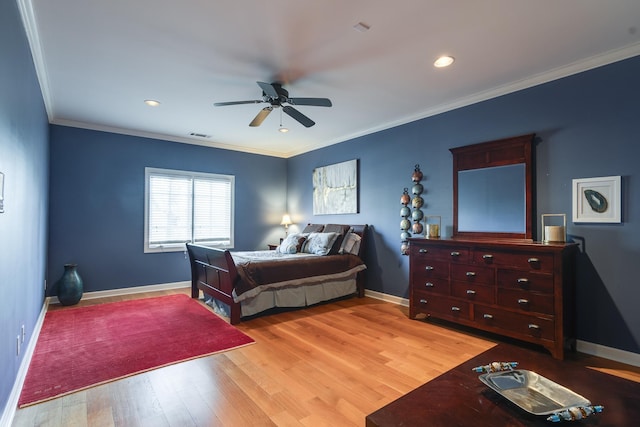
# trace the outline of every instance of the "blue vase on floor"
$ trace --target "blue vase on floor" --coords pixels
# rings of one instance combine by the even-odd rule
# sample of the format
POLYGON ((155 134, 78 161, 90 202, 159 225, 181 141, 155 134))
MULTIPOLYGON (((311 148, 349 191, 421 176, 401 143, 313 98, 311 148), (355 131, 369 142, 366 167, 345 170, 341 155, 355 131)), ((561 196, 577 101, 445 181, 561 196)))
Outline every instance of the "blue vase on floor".
POLYGON ((83 282, 77 271, 77 264, 64 264, 64 272, 61 278, 56 283, 58 298, 61 304, 66 306, 70 305, 74 305, 78 303, 82 297, 83 293, 83 282))

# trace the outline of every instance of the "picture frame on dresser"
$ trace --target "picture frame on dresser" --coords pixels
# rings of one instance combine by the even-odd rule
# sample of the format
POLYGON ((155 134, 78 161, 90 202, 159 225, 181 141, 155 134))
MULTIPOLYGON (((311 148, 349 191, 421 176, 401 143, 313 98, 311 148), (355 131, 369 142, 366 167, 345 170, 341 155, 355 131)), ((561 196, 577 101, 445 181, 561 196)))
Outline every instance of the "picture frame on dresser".
POLYGON ((603 177, 572 179, 572 219, 574 223, 621 223, 621 176, 607 176, 603 177))

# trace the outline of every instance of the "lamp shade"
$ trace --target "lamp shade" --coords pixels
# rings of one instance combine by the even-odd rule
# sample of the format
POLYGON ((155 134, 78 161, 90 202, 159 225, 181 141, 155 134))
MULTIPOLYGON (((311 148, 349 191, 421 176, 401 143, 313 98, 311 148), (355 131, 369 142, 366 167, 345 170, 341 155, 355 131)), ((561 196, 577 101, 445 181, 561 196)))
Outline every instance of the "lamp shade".
POLYGON ((283 225, 287 226, 292 224, 292 222, 289 214, 284 214, 282 218, 281 225, 283 225))

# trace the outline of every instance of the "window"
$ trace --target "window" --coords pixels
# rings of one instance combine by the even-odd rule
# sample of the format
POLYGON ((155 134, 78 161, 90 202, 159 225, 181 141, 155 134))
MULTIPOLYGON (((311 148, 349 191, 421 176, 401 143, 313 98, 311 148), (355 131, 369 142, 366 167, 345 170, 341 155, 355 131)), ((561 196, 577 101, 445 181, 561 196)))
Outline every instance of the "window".
POLYGON ((186 242, 225 248, 233 247, 233 234, 234 176, 150 168, 145 168, 145 252, 183 251, 186 242))

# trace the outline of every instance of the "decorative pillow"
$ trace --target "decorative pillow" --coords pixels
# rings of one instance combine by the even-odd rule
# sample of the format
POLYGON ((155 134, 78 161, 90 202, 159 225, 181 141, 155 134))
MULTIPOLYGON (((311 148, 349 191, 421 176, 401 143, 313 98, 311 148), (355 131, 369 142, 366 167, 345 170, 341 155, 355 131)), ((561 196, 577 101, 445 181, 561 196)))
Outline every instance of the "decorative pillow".
POLYGON ((303 252, 308 253, 319 255, 327 255, 338 236, 337 233, 331 232, 333 233, 310 233, 303 247, 303 252))
POLYGON ((361 241, 361 237, 357 234, 353 232, 349 232, 344 238, 341 246, 339 250, 339 254, 349 254, 358 255, 360 247, 361 241))
POLYGON ((337 224, 326 224, 322 231, 326 233, 331 232, 337 232, 338 236, 331 249, 329 253, 330 255, 338 254, 344 237, 347 233, 347 232, 351 230, 351 226, 347 225, 337 224))
POLYGON ((319 233, 323 231, 324 225, 322 224, 307 224, 305 228, 302 232, 303 233, 319 233))
POLYGON ((277 252, 285 254, 293 254, 301 251, 302 246, 306 238, 307 234, 291 234, 287 236, 277 248, 277 252))

